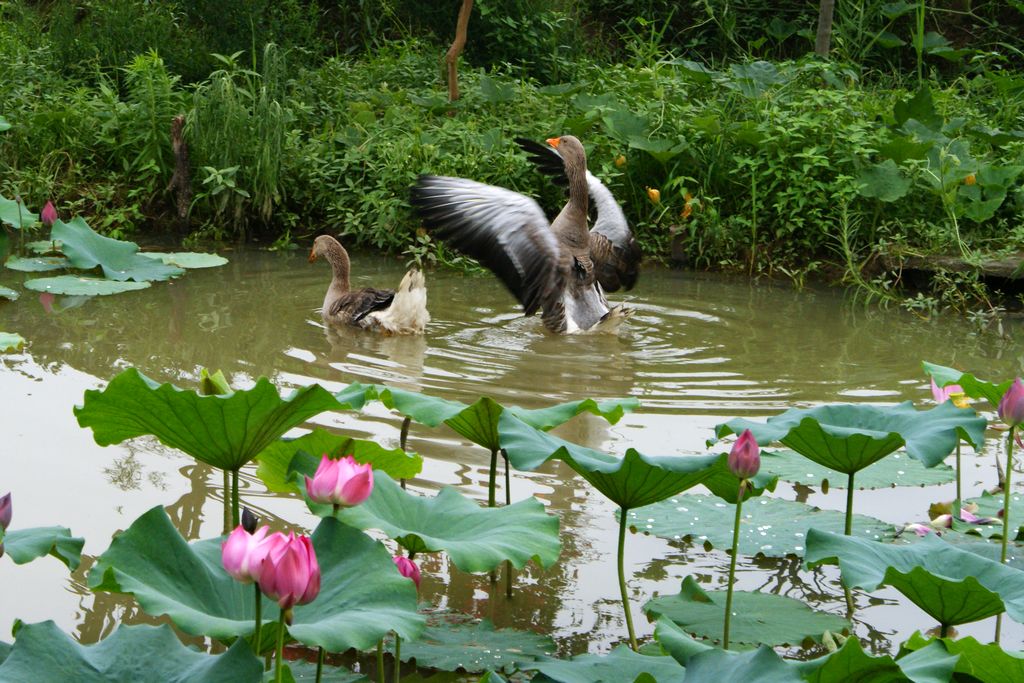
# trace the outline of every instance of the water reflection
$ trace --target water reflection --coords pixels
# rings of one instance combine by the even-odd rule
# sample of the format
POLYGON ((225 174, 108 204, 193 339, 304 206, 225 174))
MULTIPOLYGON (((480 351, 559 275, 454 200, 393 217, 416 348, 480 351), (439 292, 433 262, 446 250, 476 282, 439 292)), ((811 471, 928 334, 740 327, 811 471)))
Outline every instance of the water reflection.
MULTIPOLYGON (((1007 323, 1007 335, 967 328, 960 319, 924 321, 904 312, 852 307, 832 290, 796 293, 785 287, 648 267, 631 299, 637 314, 617 334, 556 337, 545 333, 538 319, 523 319, 506 291, 492 278, 472 278, 444 271, 427 274, 432 321, 423 337, 388 337, 324 328, 316 311, 328 282, 301 254, 236 252, 224 268, 194 271, 179 280, 111 298, 38 300, 31 296, 2 307, 5 329, 19 332, 32 343, 25 353, 0 356, 0 393, 13 398, 0 415, 10 454, 3 485, 18 492, 18 523, 27 526, 63 523, 87 538, 86 556, 102 553, 112 535, 155 504, 164 505, 181 532, 190 540, 219 534, 223 526, 220 473, 147 439, 103 449, 77 424, 71 411, 86 389, 96 388, 124 367, 135 366, 154 379, 187 385, 197 380, 201 368, 221 369, 235 386, 247 386, 264 374, 285 389, 318 382, 334 391, 353 381, 384 383, 467 403, 487 394, 500 402, 533 408, 576 398, 639 397, 643 408, 613 427, 590 415, 580 416, 557 430, 559 437, 621 454, 629 445, 650 453, 701 453, 715 423, 734 416, 764 416, 790 406, 839 401, 930 400, 919 364, 921 359, 971 369, 992 378, 1020 373, 1023 352, 1008 336, 1020 332, 1020 322, 1007 323)), ((563 549, 560 561, 546 571, 532 565, 517 574, 518 590, 511 602, 484 577, 462 574, 444 557, 423 557, 423 596, 444 607, 489 617, 497 624, 552 632, 563 654, 605 650, 626 635, 613 572, 617 528, 611 505, 562 463, 549 463, 536 472, 512 474, 512 500, 534 495, 561 519, 563 549)), ((28 569, 0 561, 0 583, 25 586, 0 603, 0 621, 53 619, 87 643, 97 640, 120 621, 152 621, 125 597, 90 593, 82 569, 71 578, 45 559, 28 569)), ((652 633, 639 608, 653 595, 674 593, 688 574, 707 586, 722 587, 729 557, 721 551, 631 533, 627 543, 629 589, 640 634, 652 633)), ((449 484, 478 499, 486 498, 488 454, 447 429, 413 425, 408 444, 426 457, 424 473, 410 487, 425 494, 449 484)), ((797 559, 742 558, 740 589, 778 592, 842 614, 843 596, 834 567, 806 573, 797 559)), ((891 592, 857 596, 856 633, 879 653, 929 623, 920 611, 891 592)), ((274 528, 310 528, 316 523, 296 497, 269 495, 250 467, 241 474, 242 499, 274 528)), ((920 520, 932 500, 952 497, 949 489, 876 491, 858 498, 858 511, 896 523, 920 520)), ((315 423, 357 437, 397 446, 402 418, 373 403, 361 411, 317 416, 315 423)), ((405 268, 400 261, 359 255, 354 287, 399 279, 405 268)), ((844 507, 843 492, 780 485, 777 495, 835 509, 844 507)), ((993 440, 965 479, 973 496, 994 480, 993 456, 1002 448, 993 440)), ((992 625, 985 621, 960 631, 988 638, 992 625)), ((17 287, 24 275, 4 270, 0 284, 17 287)), ((1019 646, 1024 631, 1011 623, 1008 646, 1019 646)))

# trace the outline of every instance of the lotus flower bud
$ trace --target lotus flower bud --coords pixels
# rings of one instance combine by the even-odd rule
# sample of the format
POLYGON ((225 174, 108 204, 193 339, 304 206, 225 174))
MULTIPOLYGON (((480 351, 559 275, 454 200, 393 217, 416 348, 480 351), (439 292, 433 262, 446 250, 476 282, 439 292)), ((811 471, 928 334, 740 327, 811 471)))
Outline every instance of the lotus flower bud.
POLYGON ((319 594, 321 582, 321 573, 310 538, 303 535, 297 536, 291 532, 286 538, 283 534, 277 533, 271 537, 270 543, 271 547, 263 561, 260 572, 259 585, 263 593, 273 600, 277 601, 282 610, 289 610, 294 606, 311 602, 319 594))
POLYGON ((735 443, 728 457, 728 465, 733 474, 742 480, 750 479, 756 475, 759 470, 760 462, 759 447, 751 431, 747 429, 740 436, 735 443))
POLYGON ((57 221, 59 217, 51 201, 47 201, 40 214, 40 220, 46 227, 52 227, 53 223, 57 221))
POLYGON ((998 415, 1008 426, 1015 427, 1021 425, 1024 421, 1024 383, 1018 376, 1002 398, 998 406, 998 415))
POLYGON ((360 504, 368 498, 372 492, 374 480, 371 464, 358 464, 351 455, 335 460, 324 454, 316 472, 312 479, 306 476, 306 487, 309 498, 316 503, 350 507, 360 504))
POLYGON ((241 516, 241 525, 245 531, 252 535, 255 532, 258 525, 258 517, 248 508, 244 506, 241 516))
POLYGON ((395 556, 394 561, 399 572, 405 577, 412 579, 418 589, 421 581, 421 573, 419 568, 415 562, 408 558, 403 556, 395 556))
POLYGON ((7 493, 2 497, 0 497, 0 530, 6 531, 12 519, 12 500, 11 493, 7 493))
POLYGON ((264 526, 251 535, 239 524, 222 544, 222 562, 226 571, 234 578, 242 583, 259 582, 262 563, 272 546, 270 539, 266 538, 270 527, 264 526))
POLYGON ((923 537, 931 533, 937 533, 934 529, 927 525, 919 523, 911 523, 913 524, 908 524, 904 527, 904 531, 909 531, 914 533, 920 537, 923 537))

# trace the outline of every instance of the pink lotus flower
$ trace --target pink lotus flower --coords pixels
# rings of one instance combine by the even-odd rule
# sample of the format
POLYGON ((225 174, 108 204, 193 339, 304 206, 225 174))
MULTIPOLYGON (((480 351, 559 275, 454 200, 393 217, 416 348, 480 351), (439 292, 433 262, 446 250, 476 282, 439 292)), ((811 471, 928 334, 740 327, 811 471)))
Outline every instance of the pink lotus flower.
POLYGON ((421 573, 419 568, 415 562, 408 558, 403 556, 395 556, 394 561, 398 570, 402 576, 412 579, 418 589, 421 581, 421 573))
POLYGON ((11 494, 9 493, 0 498, 0 530, 5 531, 10 524, 12 517, 12 501, 11 494))
POLYGON ((282 610, 288 610, 298 604, 305 604, 314 600, 320 591, 321 573, 310 538, 303 535, 297 536, 292 532, 286 537, 279 532, 272 535, 268 541, 271 545, 269 551, 263 560, 259 580, 260 588, 265 595, 278 602, 282 610))
POLYGON ((58 215, 51 201, 48 201, 40 213, 40 219, 43 224, 48 227, 52 227, 53 223, 59 219, 58 215))
POLYGON ((904 527, 904 531, 910 531, 921 537, 923 537, 931 533, 937 533, 934 529, 927 525, 919 523, 911 523, 913 524, 908 524, 904 527))
POLYGON ((222 562, 226 571, 234 578, 242 583, 259 582, 261 578, 261 567, 264 559, 271 548, 271 539, 266 538, 270 527, 264 526, 251 535, 239 524, 222 544, 222 562))
POLYGON ((1019 376, 1017 377, 1002 398, 998 406, 998 415, 1005 423, 1011 427, 1015 427, 1024 423, 1024 383, 1019 376))
POLYGON ((55 300, 55 295, 49 292, 44 292, 39 295, 39 301, 47 314, 53 314, 53 303, 55 300))
POLYGON ((747 429, 740 436, 735 443, 728 457, 728 465, 733 474, 741 479, 749 479, 755 476, 759 470, 760 462, 759 447, 751 431, 747 429))
POLYGON ((950 384, 940 388, 935 382, 934 378, 931 378, 931 389, 933 398, 938 405, 944 403, 948 400, 952 400, 957 407, 967 407, 966 395, 962 387, 957 384, 950 384))
POLYGON ((313 479, 306 477, 306 488, 310 499, 317 503, 348 507, 360 504, 370 496, 374 482, 372 464, 359 465, 351 455, 335 460, 324 454, 313 479))

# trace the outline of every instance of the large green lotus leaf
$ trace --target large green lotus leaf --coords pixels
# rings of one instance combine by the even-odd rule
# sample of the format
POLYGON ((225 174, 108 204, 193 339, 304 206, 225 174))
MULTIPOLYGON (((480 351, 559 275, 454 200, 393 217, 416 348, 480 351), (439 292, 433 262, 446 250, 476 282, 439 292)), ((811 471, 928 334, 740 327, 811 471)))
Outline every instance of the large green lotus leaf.
MULTIPOLYGON (((1003 523, 1002 517, 1004 498, 1002 492, 994 495, 984 491, 980 497, 969 499, 964 503, 972 503, 977 505, 978 509, 975 514, 979 517, 995 518, 999 520, 997 523, 981 525, 965 523, 955 520, 953 524, 953 530, 967 534, 981 536, 987 538, 1001 538, 1003 533, 1003 523)), ((1024 535, 1024 496, 1014 492, 1011 496, 1009 527, 1011 541, 1020 540, 1024 535)))
POLYGON ((12 333, 0 332, 0 352, 9 352, 21 350, 26 342, 26 340, 18 334, 12 333))
POLYGON ((129 368, 113 378, 104 391, 86 390, 83 405, 74 409, 80 426, 93 428, 95 441, 102 446, 119 443, 129 438, 152 434, 167 446, 178 449, 201 461, 222 469, 235 470, 246 464, 290 429, 319 413, 341 407, 336 398, 316 383, 297 390, 283 400, 277 390, 264 376, 250 389, 223 395, 201 395, 193 390, 184 390, 168 383, 160 384, 141 374, 137 369, 129 368))
POLYGON ((350 648, 362 650, 371 648, 390 631, 395 631, 404 639, 412 640, 418 637, 424 628, 425 618, 416 612, 416 585, 398 572, 391 555, 384 545, 363 533, 332 518, 325 518, 311 536, 323 575, 321 592, 314 602, 294 608, 294 620, 288 631, 294 638, 310 647, 321 647, 330 652, 343 652, 350 648))
POLYGON ((1004 394, 1012 384, 1012 379, 997 384, 976 378, 973 374, 967 373, 951 368, 922 361, 922 366, 926 374, 930 375, 938 386, 944 387, 950 384, 960 385, 966 395, 970 398, 987 400, 993 408, 997 407, 1004 394))
POLYGON ((291 476, 292 471, 312 476, 315 472, 324 453, 336 458, 352 455, 359 463, 371 463, 375 469, 383 471, 397 479, 414 477, 422 470, 423 458, 415 453, 408 453, 399 448, 387 449, 372 441, 355 439, 334 433, 317 427, 310 433, 294 439, 280 439, 261 452, 256 458, 259 465, 257 473, 269 490, 280 493, 298 492, 299 488, 291 476))
POLYGON ((24 245, 27 250, 33 253, 41 255, 50 254, 59 254, 61 250, 61 245, 59 242, 50 240, 36 240, 27 242, 24 245))
MULTIPOLYGON (((132 594, 144 611, 154 616, 168 615, 177 626, 189 634, 224 639, 250 635, 254 628, 253 586, 235 581, 221 567, 221 537, 188 544, 175 528, 162 507, 157 506, 138 518, 128 529, 114 538, 109 548, 99 558, 86 579, 93 590, 132 594)), ((355 530, 328 519, 312 536, 322 574, 321 593, 314 602, 295 608, 291 636, 309 645, 323 645, 336 652, 352 647, 367 648, 392 628, 408 638, 417 636, 424 620, 415 611, 416 593, 413 585, 395 570, 392 558, 382 544, 355 530)), ((266 623, 277 619, 279 611, 275 602, 263 598, 263 617, 266 623)))
POLYGON ((499 435, 511 462, 517 469, 530 471, 551 458, 563 460, 579 474, 620 507, 630 509, 657 502, 708 480, 721 468, 722 456, 715 454, 703 456, 647 456, 629 448, 624 456, 615 456, 574 444, 532 427, 506 411, 499 420, 499 435))
POLYGON ((62 275, 57 277, 37 278, 28 280, 23 283, 26 288, 36 291, 56 294, 82 296, 103 296, 144 289, 150 287, 151 282, 140 282, 120 281, 72 275, 62 275))
MULTIPOLYGON (((320 683, 371 683, 371 679, 363 674, 352 672, 346 668, 324 665, 320 679, 320 683)), ((292 660, 287 665, 293 680, 297 682, 318 680, 316 676, 316 663, 302 660, 292 660)))
POLYGON ((910 456, 930 467, 939 463, 949 455, 962 438, 979 451, 982 445, 987 421, 970 409, 961 409, 948 402, 925 411, 915 410, 911 401, 892 406, 879 406, 868 404, 832 404, 808 409, 793 408, 762 423, 739 418, 716 426, 717 438, 750 429, 759 444, 764 445, 777 441, 815 462, 843 473, 853 473, 865 468, 904 445, 910 456))
POLYGON ((951 679, 959 657, 950 654, 940 645, 934 644, 915 652, 904 654, 895 660, 889 655, 873 656, 865 652, 857 638, 850 637, 839 650, 814 660, 790 663, 810 683, 844 683, 848 681, 870 681, 874 683, 895 683, 908 680, 914 683, 944 683, 951 679))
POLYGON ((941 648, 952 656, 959 656, 955 668, 955 672, 969 677, 982 683, 1017 683, 1024 679, 1024 652, 1008 652, 995 643, 981 644, 975 638, 970 636, 953 639, 925 638, 917 631, 904 643, 902 647, 919 652, 935 647, 941 648))
POLYGON ((499 417, 507 410, 535 428, 547 430, 559 425, 585 411, 602 417, 614 425, 628 411, 639 405, 636 399, 612 399, 599 402, 587 399, 560 404, 541 409, 531 410, 514 407, 505 408, 488 397, 482 397, 471 405, 380 385, 375 385, 376 394, 386 406, 399 412, 426 426, 435 427, 443 423, 470 441, 490 450, 496 450, 502 446, 497 430, 499 417))
POLYGON ((911 545, 892 545, 810 529, 807 541, 806 563, 808 567, 838 563, 845 585, 873 591, 884 585, 893 586, 941 624, 954 625, 976 621, 1006 611, 1010 617, 1019 622, 1024 621, 1024 572, 960 549, 934 536, 928 536, 911 545))
POLYGON ((195 269, 217 267, 228 263, 228 259, 216 254, 188 252, 174 252, 170 253, 158 252, 141 252, 142 256, 158 260, 167 265, 187 269, 195 269))
MULTIPOLYGON (((928 468, 920 461, 909 457, 904 453, 897 451, 858 472, 855 479, 855 488, 859 490, 907 486, 920 486, 944 484, 955 480, 955 470, 943 463, 928 468)), ((786 450, 774 451, 761 450, 761 469, 776 474, 781 480, 812 486, 846 489, 848 478, 837 471, 808 459, 793 451, 786 450)))
POLYGON ((478 619, 472 616, 444 611, 438 611, 427 615, 427 627, 419 639, 412 642, 403 642, 401 648, 401 661, 416 660, 417 666, 447 671, 462 671, 479 674, 489 670, 511 673, 524 662, 549 657, 556 651, 557 647, 550 637, 526 631, 511 629, 495 629, 491 621, 478 619))
POLYGON ((4 286, 0 286, 0 298, 4 298, 13 301, 19 299, 19 293, 12 289, 4 286))
POLYGON ((4 264, 6 268, 17 271, 24 272, 41 272, 57 270, 69 268, 70 264, 64 257, 58 256, 49 256, 29 258, 13 256, 7 259, 4 264))
POLYGON ((197 681, 216 681, 220 683, 257 683, 262 680, 263 666, 242 639, 221 655, 212 655, 184 646, 169 626, 121 625, 109 636, 98 643, 83 646, 62 631, 50 620, 42 623, 22 625, 18 630, 16 640, 9 656, 0 667, 0 681, 73 681, 77 683, 191 683, 197 681))
POLYGON ((12 648, 11 644, 0 642, 0 665, 6 660, 9 655, 12 648))
MULTIPOLYGON (((730 628, 730 642, 747 644, 784 645, 798 645, 808 638, 818 641, 826 631, 836 632, 851 629, 848 621, 836 615, 813 610, 800 600, 770 593, 733 591, 733 617, 730 628)), ((680 593, 652 599, 642 607, 650 619, 667 617, 687 632, 717 642, 722 638, 726 591, 706 591, 689 575, 682 582, 680 593)))
POLYGON ((19 200, 9 200, 0 195, 0 223, 6 224, 14 229, 19 230, 30 227, 38 221, 38 215, 28 210, 24 203, 19 200))
POLYGON ((55 526, 10 530, 0 536, 5 551, 16 564, 24 564, 45 555, 51 555, 65 564, 73 571, 78 568, 84 543, 84 538, 71 536, 70 530, 64 527, 55 526))
POLYGON ((138 253, 139 248, 137 244, 105 237, 93 231, 81 217, 75 217, 69 224, 59 220, 54 223, 51 230, 51 240, 59 240, 62 245, 62 251, 73 267, 87 270, 100 266, 108 279, 118 281, 133 280, 137 282, 157 280, 165 280, 182 275, 184 271, 180 268, 166 265, 158 260, 145 258, 138 253))
MULTIPOLYGON (((769 557, 804 554, 808 529, 812 527, 842 533, 845 527, 845 514, 838 511, 822 509, 802 503, 771 497, 763 497, 743 503, 738 550, 746 555, 762 554, 769 557)), ((731 549, 735 507, 707 494, 685 494, 628 512, 629 525, 639 531, 671 540, 683 540, 724 549, 731 549)), ((893 541, 898 530, 895 526, 872 517, 855 514, 853 527, 855 536, 882 541, 893 541)))
POLYGON ((620 645, 606 655, 584 654, 565 660, 552 659, 522 663, 520 669, 540 672, 531 679, 534 683, 649 683, 681 681, 685 674, 684 668, 671 657, 642 655, 634 652, 626 645, 620 645))
MULTIPOLYGON (((444 487, 436 497, 427 497, 407 492, 383 472, 376 471, 373 491, 369 499, 357 506, 340 510, 336 516, 346 523, 360 529, 379 529, 413 553, 446 551, 457 568, 467 572, 485 572, 493 569, 506 559, 519 569, 532 559, 545 568, 551 566, 560 555, 559 521, 557 516, 546 514, 543 503, 531 497, 507 506, 492 508, 483 507, 451 487, 444 487)), ((331 515, 331 506, 310 506, 319 514, 331 515)))

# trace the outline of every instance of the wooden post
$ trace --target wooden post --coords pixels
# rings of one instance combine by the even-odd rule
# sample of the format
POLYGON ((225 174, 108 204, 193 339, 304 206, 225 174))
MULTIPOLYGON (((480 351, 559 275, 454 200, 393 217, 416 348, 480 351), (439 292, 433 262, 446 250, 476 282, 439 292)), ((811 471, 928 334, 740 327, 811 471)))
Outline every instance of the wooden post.
POLYGON ((168 193, 172 191, 176 194, 177 216, 180 227, 186 227, 192 197, 188 150, 188 146, 183 135, 185 118, 182 114, 172 118, 171 127, 171 133, 172 149, 175 160, 175 169, 167 188, 168 193))
POLYGON ((473 0, 463 0, 458 16, 455 37, 445 56, 447 67, 447 81, 449 97, 449 101, 453 102, 459 99, 459 93, 457 77, 457 62, 466 44, 468 24, 473 5, 473 0))
POLYGON ((815 51, 817 55, 827 58, 830 47, 830 41, 833 19, 835 0, 820 0, 819 14, 816 38, 815 51))

